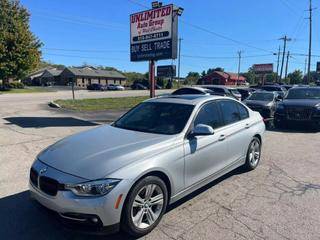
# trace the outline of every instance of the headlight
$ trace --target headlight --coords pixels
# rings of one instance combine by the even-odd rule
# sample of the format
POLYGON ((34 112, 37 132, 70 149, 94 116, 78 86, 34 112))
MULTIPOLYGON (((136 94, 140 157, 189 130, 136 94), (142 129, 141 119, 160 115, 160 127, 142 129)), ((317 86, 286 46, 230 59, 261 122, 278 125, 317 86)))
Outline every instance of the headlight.
POLYGON ((98 180, 86 182, 78 184, 67 184, 65 185, 65 189, 70 190, 75 194, 79 196, 101 196, 106 194, 110 192, 121 180, 117 179, 100 179, 102 180, 98 180))
POLYGON ((318 109, 316 110, 320 110, 320 103, 319 103, 314 106, 318 109))

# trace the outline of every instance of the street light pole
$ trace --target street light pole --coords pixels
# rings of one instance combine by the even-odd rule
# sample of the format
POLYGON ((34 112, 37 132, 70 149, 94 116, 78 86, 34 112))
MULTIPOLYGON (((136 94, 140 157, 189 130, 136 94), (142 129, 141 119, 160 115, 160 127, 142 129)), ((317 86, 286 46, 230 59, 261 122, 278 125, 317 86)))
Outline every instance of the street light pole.
POLYGON ((288 38, 285 34, 285 36, 279 39, 279 40, 283 40, 284 42, 283 52, 282 59, 280 74, 280 80, 281 82, 283 70, 285 57, 286 47, 287 42, 292 40, 290 39, 292 38, 288 38))

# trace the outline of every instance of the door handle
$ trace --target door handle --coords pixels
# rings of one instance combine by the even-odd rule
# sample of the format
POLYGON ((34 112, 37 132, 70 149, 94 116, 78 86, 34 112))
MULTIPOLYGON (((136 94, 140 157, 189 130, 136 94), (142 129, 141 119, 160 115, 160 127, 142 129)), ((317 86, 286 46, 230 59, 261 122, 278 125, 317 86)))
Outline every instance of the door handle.
POLYGON ((225 135, 220 135, 219 139, 217 140, 219 141, 223 141, 227 138, 226 137, 225 135))
POLYGON ((248 122, 245 126, 246 129, 250 128, 250 124, 248 122))

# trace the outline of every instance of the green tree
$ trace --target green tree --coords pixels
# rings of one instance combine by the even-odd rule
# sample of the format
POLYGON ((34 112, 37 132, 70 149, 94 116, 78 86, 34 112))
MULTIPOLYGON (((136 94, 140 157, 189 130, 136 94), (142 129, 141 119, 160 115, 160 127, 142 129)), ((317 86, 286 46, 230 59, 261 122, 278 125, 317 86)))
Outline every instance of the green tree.
POLYGON ((40 61, 41 51, 40 53, 41 42, 34 36, 29 27, 29 12, 22 6, 21 6, 18 0, 0 0, 0 78, 6 82, 9 78, 18 79, 23 77, 30 71, 36 68, 40 61))
POLYGON ((249 68, 248 71, 249 72, 243 73, 240 74, 245 77, 247 82, 251 84, 256 84, 256 76, 252 68, 249 68))
POLYGON ((273 72, 274 73, 270 73, 266 75, 266 82, 276 82, 277 80, 277 73, 273 72))
POLYGON ((186 77, 184 83, 184 84, 189 85, 196 84, 198 79, 200 78, 200 74, 197 72, 189 72, 186 77))
POLYGON ((303 74, 301 70, 296 70, 293 72, 288 74, 288 79, 291 79, 289 80, 290 82, 288 83, 293 84, 297 84, 302 83, 303 78, 303 74))

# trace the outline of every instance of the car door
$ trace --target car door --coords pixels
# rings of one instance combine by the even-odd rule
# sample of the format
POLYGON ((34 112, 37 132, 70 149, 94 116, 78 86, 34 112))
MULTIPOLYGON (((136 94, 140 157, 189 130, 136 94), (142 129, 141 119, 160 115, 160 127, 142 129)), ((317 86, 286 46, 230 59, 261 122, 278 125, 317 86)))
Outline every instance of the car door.
POLYGON ((190 186, 213 174, 219 170, 224 166, 225 155, 227 147, 224 141, 224 131, 219 129, 223 123, 222 120, 220 111, 217 102, 214 101, 207 103, 200 108, 192 124, 192 128, 198 124, 205 124, 211 126, 215 131, 213 135, 204 136, 186 137, 184 141, 185 161, 185 183, 186 187, 190 186))
POLYGON ((250 131, 251 124, 248 111, 246 107, 239 103, 233 100, 220 100, 219 103, 221 111, 225 126, 225 132, 226 139, 225 141, 227 145, 227 151, 225 155, 226 166, 238 161, 244 160, 248 146, 251 140, 250 131))

